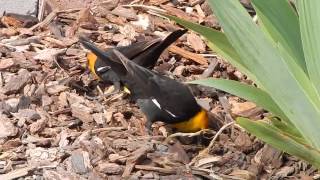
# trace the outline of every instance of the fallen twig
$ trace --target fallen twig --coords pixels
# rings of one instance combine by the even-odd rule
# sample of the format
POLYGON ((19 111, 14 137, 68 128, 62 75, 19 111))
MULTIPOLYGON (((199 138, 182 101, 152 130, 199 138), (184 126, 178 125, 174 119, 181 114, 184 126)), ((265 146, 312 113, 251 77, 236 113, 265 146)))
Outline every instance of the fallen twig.
POLYGON ((135 165, 135 167, 134 165, 135 169, 148 171, 153 171, 166 174, 176 174, 176 170, 172 169, 163 168, 150 166, 144 165, 135 165))
POLYGON ((202 56, 195 53, 190 52, 183 49, 177 46, 173 45, 172 45, 167 49, 172 52, 180 55, 185 58, 190 59, 202 65, 208 65, 207 59, 202 56))
POLYGON ((231 123, 226 124, 222 127, 219 130, 215 135, 208 146, 208 147, 201 151, 197 156, 192 159, 192 160, 188 165, 190 166, 194 164, 197 159, 205 154, 208 154, 209 150, 213 147, 214 143, 219 136, 223 131, 224 130, 230 126, 234 124, 234 122, 229 122, 231 123))
POLYGON ((168 136, 167 140, 168 138, 179 137, 193 137, 201 135, 203 132, 209 132, 207 131, 213 132, 213 130, 208 129, 204 129, 199 131, 198 131, 194 133, 182 133, 180 132, 172 134, 169 136, 168 136))

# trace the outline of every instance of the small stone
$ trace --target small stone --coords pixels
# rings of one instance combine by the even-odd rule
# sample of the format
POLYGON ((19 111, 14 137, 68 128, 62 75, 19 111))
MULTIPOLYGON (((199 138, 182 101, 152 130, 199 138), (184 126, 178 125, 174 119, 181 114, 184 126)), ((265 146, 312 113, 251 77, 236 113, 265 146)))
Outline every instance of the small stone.
POLYGON ((105 162, 107 163, 102 163, 97 166, 97 170, 102 173, 104 173, 110 175, 115 175, 120 174, 123 170, 123 168, 119 165, 115 163, 109 163, 105 162))
POLYGON ((10 119, 5 116, 6 115, 0 114, 0 138, 5 138, 9 137, 14 136, 18 133, 18 127, 17 129, 14 125, 10 120, 10 119))

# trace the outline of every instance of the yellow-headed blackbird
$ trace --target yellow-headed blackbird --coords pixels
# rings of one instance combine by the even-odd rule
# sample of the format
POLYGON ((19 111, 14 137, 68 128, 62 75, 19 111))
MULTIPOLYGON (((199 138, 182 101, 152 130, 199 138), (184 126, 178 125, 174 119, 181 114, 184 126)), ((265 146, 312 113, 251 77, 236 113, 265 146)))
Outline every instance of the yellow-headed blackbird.
POLYGON ((147 128, 150 129, 152 123, 156 121, 161 121, 170 124, 179 131, 184 132, 194 132, 208 127, 208 115, 206 111, 198 105, 195 99, 187 86, 175 80, 157 73, 141 66, 130 60, 120 52, 116 50, 106 53, 99 49, 91 43, 85 40, 80 38, 81 43, 88 49, 92 51, 96 55, 103 61, 109 65, 119 78, 124 85, 129 88, 131 95, 147 118, 147 128))
MULTIPOLYGON (((119 51, 129 59, 141 66, 151 69, 154 67, 162 52, 170 45, 174 42, 180 37, 185 34, 187 30, 176 30, 169 35, 163 40, 158 38, 150 41, 143 41, 134 43, 128 46, 125 46, 108 49, 105 53, 110 54, 114 48, 119 51)), ((120 80, 116 73, 111 69, 109 63, 103 61, 94 54, 89 52, 87 55, 88 66, 90 70, 96 77, 104 82, 108 83, 112 83, 115 85, 116 89, 120 89, 120 80)))

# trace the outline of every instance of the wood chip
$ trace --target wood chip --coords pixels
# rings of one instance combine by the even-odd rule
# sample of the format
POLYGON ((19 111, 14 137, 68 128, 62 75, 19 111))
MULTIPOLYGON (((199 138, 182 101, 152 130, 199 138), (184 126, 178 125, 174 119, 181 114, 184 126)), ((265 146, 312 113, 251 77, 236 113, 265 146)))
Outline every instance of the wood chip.
POLYGON ((138 149, 131 154, 134 156, 129 157, 127 160, 125 169, 122 175, 122 177, 126 177, 129 176, 133 169, 135 165, 146 158, 146 154, 154 150, 152 146, 145 146, 138 149))
POLYGON ((193 33, 188 34, 187 37, 187 41, 190 46, 197 52, 201 52, 202 53, 206 51, 206 46, 201 38, 196 34, 192 32, 193 33))
POLYGON ((138 20, 138 18, 135 11, 132 9, 126 8, 119 6, 117 7, 113 10, 111 12, 112 14, 117 15, 121 17, 123 17, 130 20, 138 20))
POLYGON ((92 122, 93 122, 93 118, 91 114, 93 111, 94 110, 82 104, 78 103, 73 103, 75 104, 71 104, 71 108, 72 116, 77 118, 87 123, 92 122))
POLYGON ((17 169, 6 174, 0 175, 0 179, 4 180, 8 180, 15 179, 23 177, 27 175, 36 168, 32 167, 24 167, 26 168, 17 169))
POLYGON ((168 14, 176 16, 185 20, 193 22, 197 22, 197 18, 189 16, 191 15, 187 13, 182 10, 176 8, 168 5, 160 5, 161 8, 165 9, 168 13, 168 14))
POLYGON ((193 60, 193 61, 198 63, 202 65, 208 65, 207 59, 202 56, 185 50, 177 46, 173 45, 169 46, 168 50, 174 53, 181 55, 181 56, 186 58, 189 59, 193 60))
POLYGON ((47 87, 47 93, 51 94, 52 95, 59 94, 59 93, 64 91, 70 88, 67 86, 56 84, 58 85, 52 85, 47 87))
POLYGON ((149 3, 152 5, 158 5, 163 4, 169 1, 170 0, 149 0, 149 3))
POLYGON ((123 167, 122 167, 119 165, 115 163, 110 163, 106 162, 104 163, 100 163, 97 168, 98 171, 102 173, 104 173, 110 175, 116 175, 121 174, 122 170, 123 172, 123 167))
POLYGON ((172 169, 156 167, 152 166, 144 165, 135 165, 134 167, 139 170, 152 171, 153 171, 166 174, 175 174, 176 172, 176 170, 172 169))
POLYGON ((16 113, 12 113, 13 116, 18 119, 25 119, 29 121, 35 121, 41 118, 41 117, 38 112, 32 109, 21 109, 16 113))
POLYGON ((30 79, 31 78, 31 74, 25 69, 21 69, 20 71, 19 69, 18 75, 16 75, 10 78, 9 82, 7 83, 3 89, 4 89, 4 94, 8 95, 19 92, 27 83, 30 79))
POLYGON ((6 59, 0 59, 0 71, 5 70, 13 66, 14 64, 13 58, 8 58, 6 59))
POLYGON ((74 151, 71 156, 71 163, 74 171, 78 174, 86 174, 89 170, 91 168, 87 166, 91 166, 90 161, 88 163, 88 158, 85 158, 88 156, 88 152, 82 151, 74 151))
POLYGON ((14 125, 5 115, 1 114, 0 115, 0 138, 5 138, 9 137, 14 136, 18 133, 18 129, 14 125))
POLYGON ((254 180, 258 178, 252 173, 246 170, 234 170, 234 171, 229 174, 229 175, 233 177, 238 178, 249 180, 254 180))
POLYGON ((45 127, 47 123, 48 122, 44 119, 41 119, 33 123, 29 126, 30 130, 31 135, 32 134, 35 134, 42 131, 45 127))

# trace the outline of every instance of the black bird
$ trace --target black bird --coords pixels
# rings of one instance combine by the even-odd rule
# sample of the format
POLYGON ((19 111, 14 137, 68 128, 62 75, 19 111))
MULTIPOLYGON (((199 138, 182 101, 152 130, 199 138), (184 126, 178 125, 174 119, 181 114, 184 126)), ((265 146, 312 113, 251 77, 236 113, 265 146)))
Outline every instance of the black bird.
POLYGON ((170 124, 180 132, 195 132, 199 130, 206 129, 208 126, 208 116, 207 111, 200 107, 197 103, 194 97, 187 86, 173 79, 159 74, 139 65, 136 63, 130 60, 123 54, 117 50, 106 52, 104 52, 91 43, 80 38, 81 43, 88 49, 92 51, 97 57, 110 66, 114 73, 116 73, 120 80, 131 92, 132 99, 136 101, 141 110, 145 115, 147 119, 147 128, 150 129, 153 122, 160 121, 170 124))
MULTIPOLYGON (((186 30, 177 30, 169 34, 163 41, 159 38, 149 41, 143 41, 134 43, 128 46, 123 46, 109 49, 105 52, 109 57, 113 50, 114 49, 119 51, 125 56, 129 59, 141 66, 151 69, 155 66, 156 63, 163 51, 180 37, 188 31, 186 30)), ((87 60, 89 69, 96 77, 104 82, 109 83, 114 83, 116 90, 120 90, 120 85, 121 83, 119 78, 115 72, 113 71, 108 62, 103 61, 99 58, 93 53, 87 53, 87 60)))

